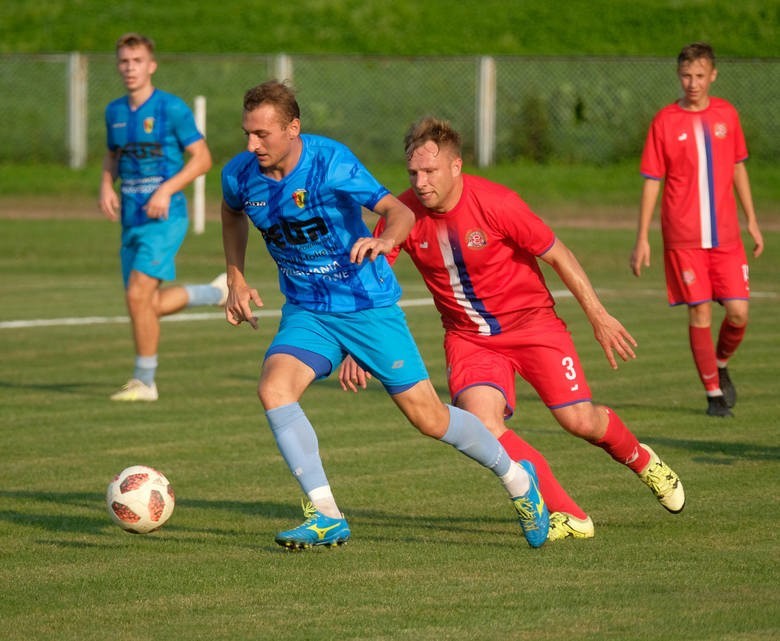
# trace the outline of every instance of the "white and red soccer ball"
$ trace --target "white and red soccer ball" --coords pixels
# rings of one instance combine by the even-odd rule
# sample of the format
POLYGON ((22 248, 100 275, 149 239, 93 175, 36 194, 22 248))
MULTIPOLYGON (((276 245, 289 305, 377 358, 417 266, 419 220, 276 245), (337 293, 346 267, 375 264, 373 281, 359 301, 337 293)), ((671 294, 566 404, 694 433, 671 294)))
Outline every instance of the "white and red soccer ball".
POLYGON ((174 491, 168 480, 162 473, 148 466, 137 465, 126 468, 116 476, 108 486, 106 496, 106 501, 109 514, 114 523, 128 532, 139 534, 152 532, 162 527, 172 514, 175 503, 174 491))

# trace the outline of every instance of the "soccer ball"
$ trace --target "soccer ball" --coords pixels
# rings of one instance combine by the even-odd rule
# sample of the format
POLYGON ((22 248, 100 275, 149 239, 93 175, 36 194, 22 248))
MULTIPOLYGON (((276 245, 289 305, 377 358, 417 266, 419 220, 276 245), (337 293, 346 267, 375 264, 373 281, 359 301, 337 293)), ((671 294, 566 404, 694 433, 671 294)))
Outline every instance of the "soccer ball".
POLYGON ((172 514, 175 503, 174 491, 167 478, 161 473, 150 467, 138 465, 126 468, 118 474, 108 486, 106 496, 108 512, 113 522, 128 532, 138 534, 153 532, 163 526, 172 514))

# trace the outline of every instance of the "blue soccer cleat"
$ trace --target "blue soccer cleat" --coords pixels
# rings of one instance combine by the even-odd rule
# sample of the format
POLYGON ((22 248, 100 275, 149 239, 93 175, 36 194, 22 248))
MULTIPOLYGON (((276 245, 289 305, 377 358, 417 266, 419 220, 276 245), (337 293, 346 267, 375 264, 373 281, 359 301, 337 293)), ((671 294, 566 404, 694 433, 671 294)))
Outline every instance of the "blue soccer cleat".
POLYGON ((537 476, 533 464, 527 460, 522 460, 517 463, 527 472, 530 478, 530 487, 527 495, 512 498, 513 505, 518 515, 520 526, 529 545, 534 548, 541 547, 547 539, 549 530, 549 512, 539 489, 537 476))
POLYGON ((317 546, 323 546, 330 547, 344 544, 350 537, 351 533, 345 518, 336 519, 323 515, 310 503, 303 505, 305 521, 296 528, 278 533, 275 538, 276 543, 291 550, 299 550, 317 546))

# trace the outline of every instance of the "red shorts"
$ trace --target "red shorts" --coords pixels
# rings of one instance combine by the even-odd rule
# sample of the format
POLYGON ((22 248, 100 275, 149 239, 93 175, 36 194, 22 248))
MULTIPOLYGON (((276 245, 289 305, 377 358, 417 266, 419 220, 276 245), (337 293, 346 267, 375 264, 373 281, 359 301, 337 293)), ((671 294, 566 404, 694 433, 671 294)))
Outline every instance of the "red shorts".
POLYGON ((505 417, 512 416, 516 404, 515 385, 515 373, 519 375, 533 387, 548 408, 553 409, 591 400, 591 393, 580 364, 572 338, 565 324, 551 308, 537 309, 529 315, 530 322, 517 329, 490 336, 450 331, 446 332, 444 342, 450 394, 453 404, 465 389, 479 385, 491 386, 501 391, 506 400, 505 417))
POLYGON ((670 305, 693 305, 713 301, 721 302, 730 299, 749 299, 749 275, 746 255, 742 242, 710 249, 668 249, 664 251, 664 258, 668 300, 670 305))

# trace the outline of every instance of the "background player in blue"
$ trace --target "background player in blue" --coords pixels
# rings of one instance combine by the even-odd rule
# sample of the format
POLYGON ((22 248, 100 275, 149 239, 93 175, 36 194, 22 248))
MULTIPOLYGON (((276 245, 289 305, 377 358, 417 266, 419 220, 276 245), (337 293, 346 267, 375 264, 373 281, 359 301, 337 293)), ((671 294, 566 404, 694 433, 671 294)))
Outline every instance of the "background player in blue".
POLYGON ((116 46, 117 66, 128 95, 111 102, 105 112, 108 150, 103 163, 100 192, 100 209, 110 220, 119 220, 121 208, 122 240, 120 252, 126 298, 136 350, 135 370, 131 378, 111 399, 121 401, 153 401, 159 398, 155 379, 160 331, 160 317, 177 312, 187 306, 223 304, 227 295, 226 278, 223 273, 208 285, 161 287, 162 281, 175 279, 175 257, 185 237, 188 225, 186 197, 181 190, 196 178, 208 171, 212 163, 208 146, 195 124, 192 112, 183 100, 153 87, 152 78, 157 66, 154 56, 154 43, 142 34, 128 33, 119 38, 116 46), (114 189, 116 178, 121 178, 121 202, 114 189), (189 158, 185 163, 185 151, 189 158))
POLYGON ((405 239, 414 222, 414 214, 379 184, 347 147, 331 139, 301 133, 300 112, 293 90, 284 83, 270 81, 246 91, 242 125, 248 140, 247 150, 233 158, 222 171, 222 222, 228 286, 226 318, 233 326, 245 321, 257 328, 250 304, 264 305, 257 291, 248 285, 244 275, 249 219, 259 229, 278 267, 280 288, 286 298, 279 329, 266 353, 257 390, 279 450, 310 502, 304 508, 306 520, 299 526, 276 535, 276 542, 288 548, 343 544, 350 536, 350 529, 335 500, 320 459, 316 434, 298 402, 312 381, 328 376, 348 352, 380 381, 412 424, 422 433, 446 442, 497 474, 509 493, 528 544, 538 548, 547 538, 549 515, 539 492, 534 467, 528 462, 513 463, 497 440, 474 415, 441 402, 432 385, 398 303, 400 288, 384 255, 405 239), (374 239, 362 219, 363 206, 386 218, 385 233, 374 239))

